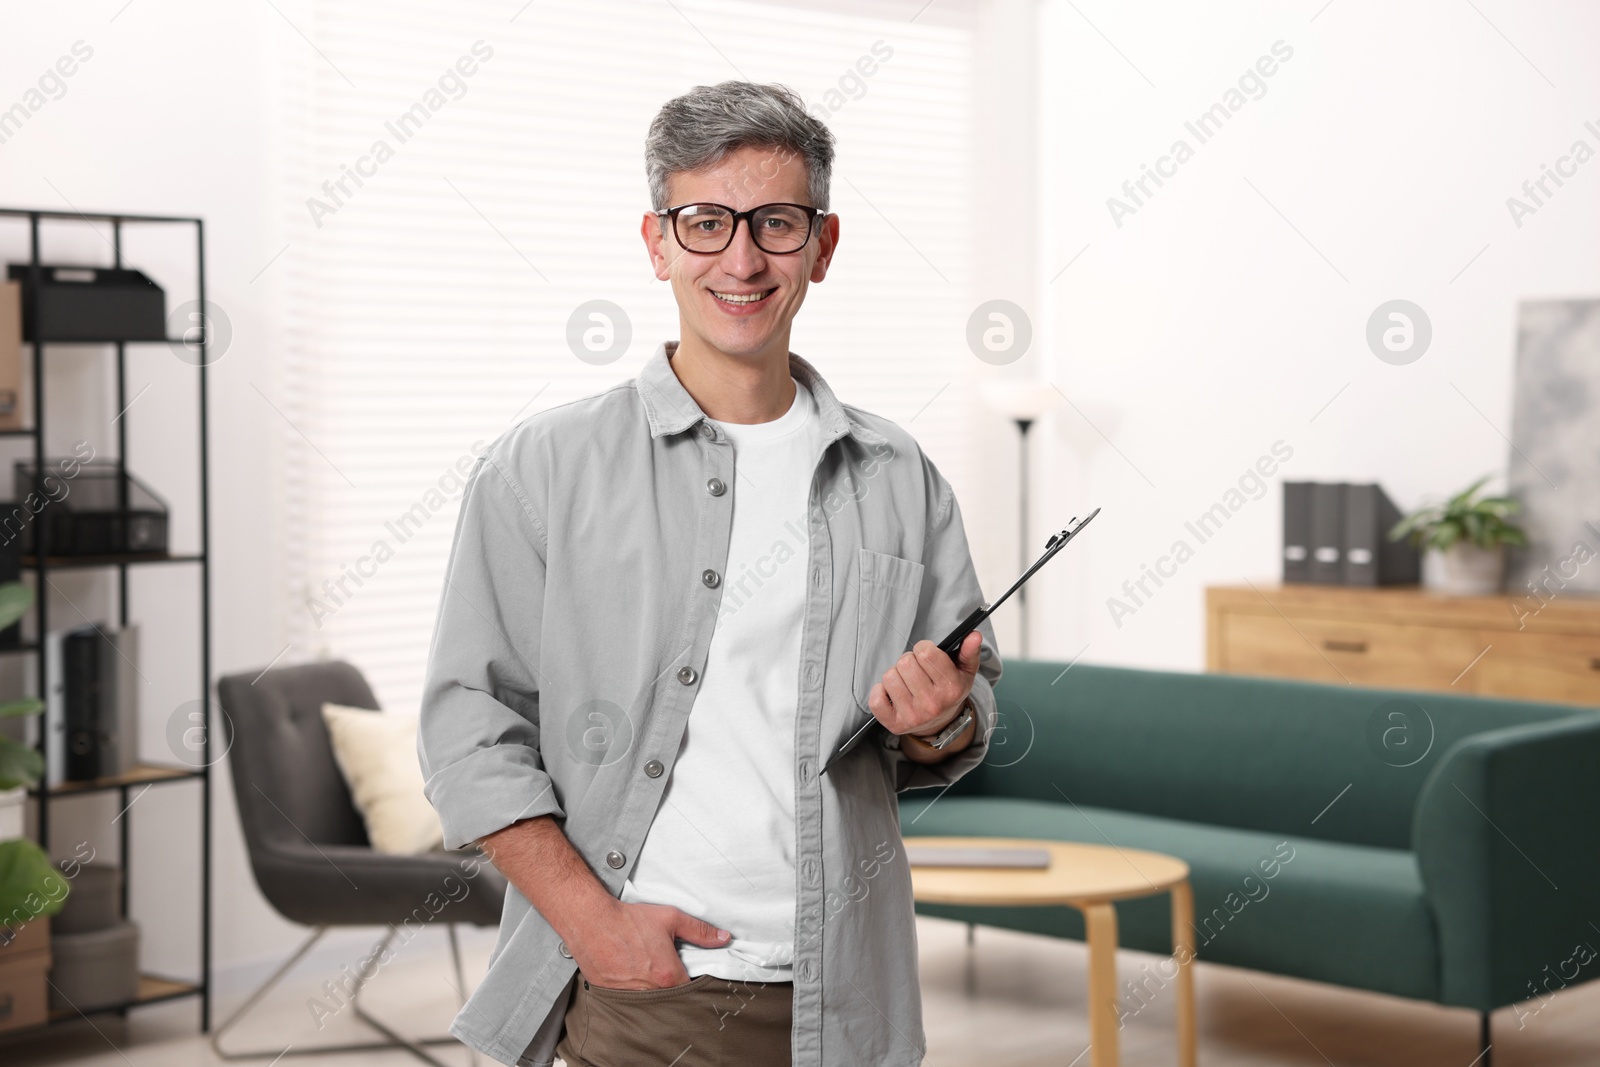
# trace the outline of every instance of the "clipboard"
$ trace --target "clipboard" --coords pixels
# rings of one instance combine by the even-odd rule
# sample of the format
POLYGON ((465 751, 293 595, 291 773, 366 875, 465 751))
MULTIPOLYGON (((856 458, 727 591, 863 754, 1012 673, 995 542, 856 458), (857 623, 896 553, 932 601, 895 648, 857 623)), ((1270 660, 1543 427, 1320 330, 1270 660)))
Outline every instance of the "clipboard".
MULTIPOLYGON (((938 647, 951 657, 952 661, 958 661, 960 647, 967 635, 985 620, 1002 604, 1075 537, 1100 513, 1101 509, 1097 508, 1086 517, 1049 538, 1045 552, 996 600, 978 607, 940 642, 938 647)), ((882 725, 875 716, 869 716, 866 722, 856 729, 824 766, 823 774, 882 725)))

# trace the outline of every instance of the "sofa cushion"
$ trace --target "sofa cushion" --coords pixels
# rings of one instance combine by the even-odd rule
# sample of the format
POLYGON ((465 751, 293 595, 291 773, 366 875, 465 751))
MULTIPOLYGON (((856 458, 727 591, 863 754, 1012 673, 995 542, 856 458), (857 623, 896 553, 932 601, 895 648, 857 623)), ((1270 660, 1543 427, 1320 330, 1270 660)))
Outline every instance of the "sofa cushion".
MULTIPOLYGON (((1179 857, 1190 865, 1195 904, 1195 947, 1202 960, 1422 999, 1438 999, 1439 966, 1434 924, 1412 852, 1331 842, 1302 836, 1257 832, 1074 804, 999 797, 936 796, 926 792, 905 795, 899 805, 904 836, 938 835, 1023 837, 1139 848, 1179 857)), ((1084 936, 1081 914, 1073 908, 981 907, 917 904, 920 914, 1081 940, 1084 936)), ((1170 955, 1170 897, 1162 895, 1117 904, 1120 945, 1170 955)))

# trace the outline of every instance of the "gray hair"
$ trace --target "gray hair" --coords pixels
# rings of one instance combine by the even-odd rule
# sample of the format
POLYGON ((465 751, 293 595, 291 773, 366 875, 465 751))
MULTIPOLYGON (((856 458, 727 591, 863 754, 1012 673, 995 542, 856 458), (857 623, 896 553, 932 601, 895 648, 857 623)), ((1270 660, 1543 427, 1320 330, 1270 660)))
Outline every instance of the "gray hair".
POLYGON ((744 147, 772 148, 801 156, 807 165, 809 197, 813 206, 828 210, 835 137, 820 120, 808 113, 801 97, 786 86, 729 80, 712 86, 699 86, 665 104, 650 124, 645 149, 646 170, 653 207, 659 210, 668 207, 668 176, 714 164, 732 151, 744 147))

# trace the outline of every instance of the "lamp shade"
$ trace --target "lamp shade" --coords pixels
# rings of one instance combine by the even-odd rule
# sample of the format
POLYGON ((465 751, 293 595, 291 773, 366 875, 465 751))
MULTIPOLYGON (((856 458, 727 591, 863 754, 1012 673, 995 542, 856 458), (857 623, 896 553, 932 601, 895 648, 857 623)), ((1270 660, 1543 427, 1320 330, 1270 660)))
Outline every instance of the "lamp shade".
POLYGON ((995 411, 1012 419, 1035 419, 1063 403, 1063 396, 1052 383, 1031 377, 1009 376, 990 376, 982 379, 979 384, 980 393, 986 405, 995 411))

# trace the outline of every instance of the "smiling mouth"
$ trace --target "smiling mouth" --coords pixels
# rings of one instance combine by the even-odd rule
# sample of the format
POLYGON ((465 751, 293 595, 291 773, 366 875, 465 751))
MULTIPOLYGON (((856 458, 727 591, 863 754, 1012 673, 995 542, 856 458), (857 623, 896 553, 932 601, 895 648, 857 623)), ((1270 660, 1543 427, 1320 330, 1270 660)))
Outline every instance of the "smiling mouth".
POLYGON ((766 299, 776 292, 776 287, 757 292, 740 294, 711 290, 712 295, 719 301, 735 307, 743 308, 758 304, 766 299))

